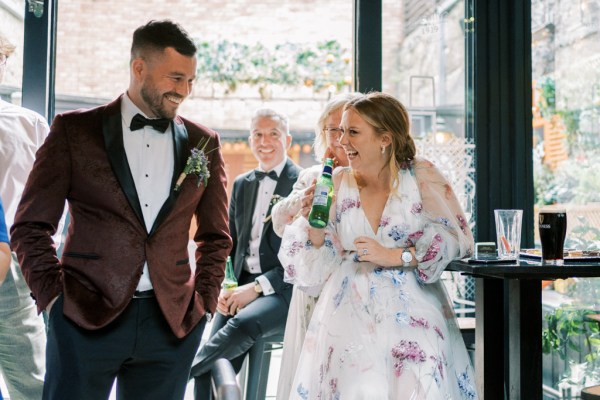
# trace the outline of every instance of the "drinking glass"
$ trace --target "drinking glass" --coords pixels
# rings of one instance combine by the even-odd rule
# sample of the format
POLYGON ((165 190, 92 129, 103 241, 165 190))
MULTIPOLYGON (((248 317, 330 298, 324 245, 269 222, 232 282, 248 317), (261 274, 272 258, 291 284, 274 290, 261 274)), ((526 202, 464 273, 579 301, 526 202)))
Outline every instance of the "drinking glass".
POLYGON ((512 209, 508 210, 494 210, 497 241, 498 258, 504 260, 518 260, 519 258, 521 237, 522 221, 522 216, 523 210, 517 210, 512 209))
POLYGON ((555 208, 542 208, 539 213, 538 220, 539 231, 542 248, 542 263, 546 265, 564 265, 564 243, 566 235, 567 225, 567 214, 565 209, 555 208))

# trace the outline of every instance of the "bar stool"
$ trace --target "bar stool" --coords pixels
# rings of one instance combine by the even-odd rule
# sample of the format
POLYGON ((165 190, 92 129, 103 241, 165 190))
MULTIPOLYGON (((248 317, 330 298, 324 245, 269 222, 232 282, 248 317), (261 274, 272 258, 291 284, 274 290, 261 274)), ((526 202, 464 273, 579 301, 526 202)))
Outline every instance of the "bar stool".
POLYGON ((600 385, 596 385, 598 386, 593 386, 585 388, 581 391, 581 400, 600 400, 600 385))
POLYGON ((266 394, 271 356, 272 351, 283 348, 283 339, 284 335, 282 332, 268 336, 259 338, 248 352, 248 357, 246 366, 244 370, 240 372, 240 383, 246 383, 241 385, 243 389, 243 396, 247 400, 265 400, 266 394))

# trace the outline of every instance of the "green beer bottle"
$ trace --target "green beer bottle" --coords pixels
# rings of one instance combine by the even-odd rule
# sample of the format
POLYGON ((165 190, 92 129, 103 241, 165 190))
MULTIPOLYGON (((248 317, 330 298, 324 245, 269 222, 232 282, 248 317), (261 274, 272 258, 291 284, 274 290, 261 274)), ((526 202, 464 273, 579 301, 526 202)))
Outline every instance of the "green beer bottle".
POLYGON ((333 182, 332 177, 333 163, 333 159, 329 158, 326 158, 324 164, 322 173, 316 183, 312 207, 308 220, 310 225, 315 228, 324 228, 328 225, 329 214, 333 193, 333 182))
POLYGON ((226 290, 230 290, 234 289, 238 287, 238 283, 234 271, 231 258, 229 255, 226 262, 225 277, 222 283, 222 289, 226 290))

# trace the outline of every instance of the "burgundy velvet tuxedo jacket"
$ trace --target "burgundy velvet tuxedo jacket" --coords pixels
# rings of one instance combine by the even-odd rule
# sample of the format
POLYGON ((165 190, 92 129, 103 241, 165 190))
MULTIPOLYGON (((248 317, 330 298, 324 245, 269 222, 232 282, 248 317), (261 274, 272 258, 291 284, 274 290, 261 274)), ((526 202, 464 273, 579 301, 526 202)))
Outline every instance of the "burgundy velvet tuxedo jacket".
POLYGON ((192 149, 202 139, 210 138, 206 151, 209 162, 210 177, 207 185, 197 186, 197 176, 188 174, 179 191, 173 190, 161 209, 151 230, 147 232, 135 186, 124 151, 121 115, 121 98, 109 104, 89 110, 79 110, 55 116, 48 139, 37 153, 35 164, 27 182, 11 233, 12 245, 18 256, 22 270, 40 312, 59 294, 64 295, 64 314, 81 327, 92 330, 106 326, 122 312, 131 300, 147 259, 150 276, 159 305, 176 337, 183 337, 198 323, 207 311, 215 311, 226 259, 232 245, 229 233, 224 161, 220 149, 218 133, 177 116, 172 124, 175 157, 172 188, 183 169, 192 149), (51 238, 62 214, 66 199, 69 205, 70 221, 63 254, 59 261, 51 238), (187 248, 189 231, 193 215, 197 222, 196 274, 191 271, 187 248))

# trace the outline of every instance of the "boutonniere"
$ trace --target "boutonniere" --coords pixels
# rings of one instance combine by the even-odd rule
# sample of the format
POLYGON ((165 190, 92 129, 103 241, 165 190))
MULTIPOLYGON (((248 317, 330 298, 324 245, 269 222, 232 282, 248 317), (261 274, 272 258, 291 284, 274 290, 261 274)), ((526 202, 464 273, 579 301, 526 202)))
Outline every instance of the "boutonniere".
POLYGON ((211 138, 204 139, 203 137, 191 151, 191 153, 187 160, 186 164, 175 185, 174 191, 178 191, 185 178, 191 174, 197 175, 198 179, 197 184, 198 188, 202 182, 206 188, 210 176, 210 172, 208 168, 209 161, 206 155, 217 148, 213 149, 205 153, 205 149, 211 138))
POLYGON ((278 194, 274 194, 271 199, 269 205, 270 209, 271 208, 276 204, 284 198, 278 194))
MULTIPOLYGON (((273 209, 271 208, 280 201, 284 199, 282 198, 285 198, 278 194, 274 194, 271 199, 269 203, 269 209, 273 209)), ((268 215, 268 216, 264 218, 263 223, 265 223, 271 220, 271 214, 268 215)))

